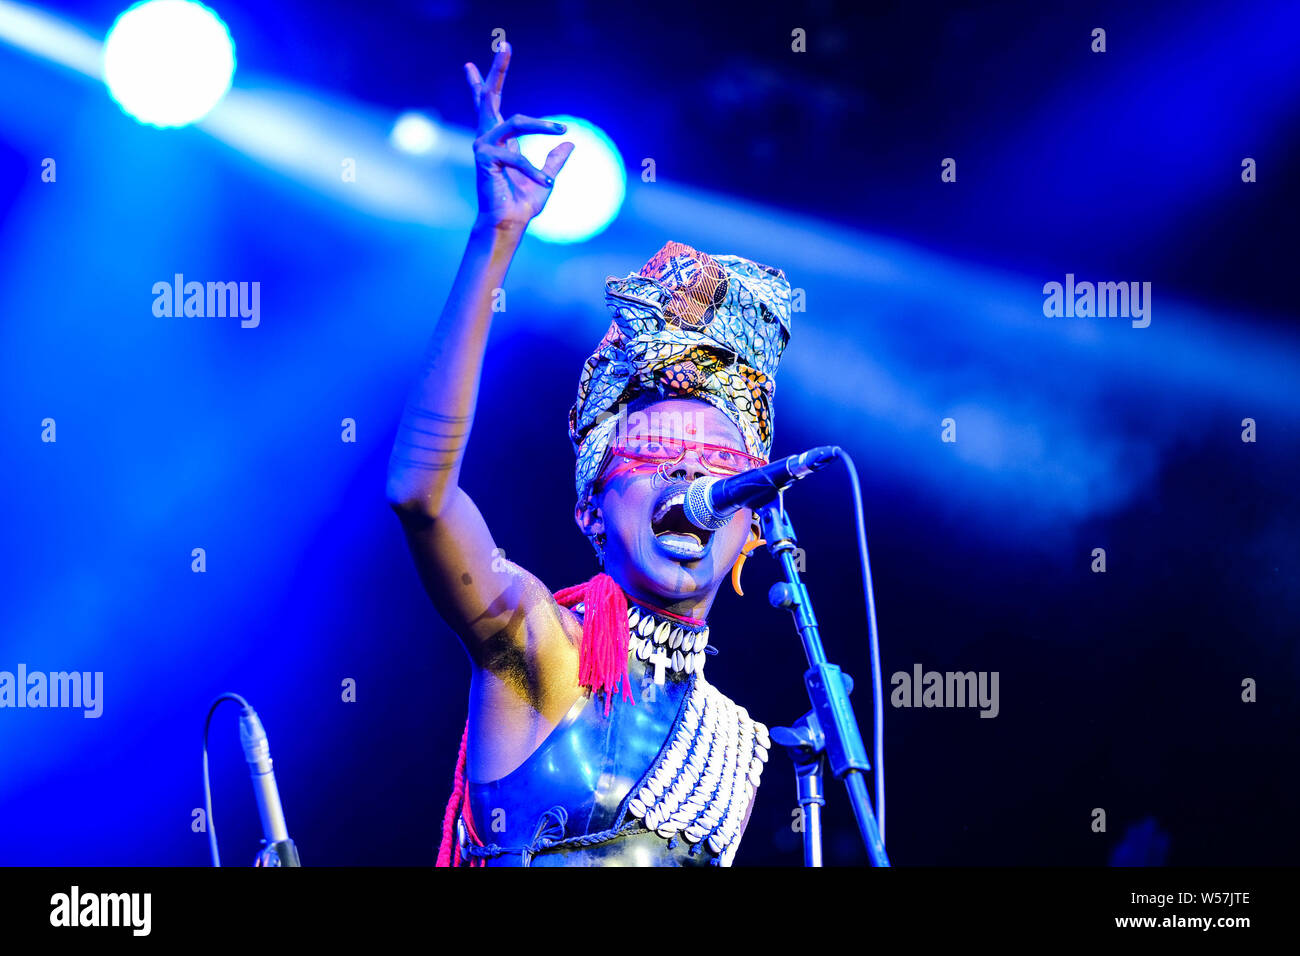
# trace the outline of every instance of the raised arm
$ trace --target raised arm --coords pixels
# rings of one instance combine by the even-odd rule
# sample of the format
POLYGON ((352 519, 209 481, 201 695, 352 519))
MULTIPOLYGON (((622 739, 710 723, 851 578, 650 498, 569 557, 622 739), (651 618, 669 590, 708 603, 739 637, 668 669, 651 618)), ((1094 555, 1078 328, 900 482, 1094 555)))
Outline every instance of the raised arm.
POLYGON ((475 664, 494 671, 523 652, 535 653, 538 633, 555 633, 559 614, 547 588, 529 573, 493 556, 496 545, 477 507, 459 485, 461 467, 472 424, 492 314, 493 291, 503 286, 507 270, 529 221, 543 209, 555 178, 574 146, 563 142, 552 150, 540 171, 521 155, 515 137, 525 133, 562 133, 564 125, 518 115, 503 120, 498 109, 511 49, 503 42, 485 81, 472 63, 464 66, 478 112, 478 135, 474 143, 479 211, 445 305, 426 350, 420 373, 405 407, 390 459, 387 497, 402 521, 421 578, 441 616, 465 643, 475 664))

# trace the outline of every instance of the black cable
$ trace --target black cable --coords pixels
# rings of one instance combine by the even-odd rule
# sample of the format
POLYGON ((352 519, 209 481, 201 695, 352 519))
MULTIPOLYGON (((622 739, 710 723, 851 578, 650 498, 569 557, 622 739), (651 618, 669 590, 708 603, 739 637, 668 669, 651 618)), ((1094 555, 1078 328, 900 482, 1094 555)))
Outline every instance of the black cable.
POLYGON ((881 843, 885 843, 885 780, 883 758, 883 684, 881 670, 879 640, 873 584, 867 547, 861 486, 855 466, 849 453, 836 445, 836 455, 842 459, 848 469, 853 489, 857 535, 868 620, 872 670, 873 700, 873 745, 876 792, 877 820, 881 843))
POLYGON ((250 706, 242 696, 232 693, 223 693, 214 700, 206 718, 203 733, 203 780, 206 816, 206 826, 209 838, 212 859, 214 867, 221 867, 212 812, 209 765, 207 745, 210 723, 216 709, 223 701, 232 700, 238 703, 246 710, 251 710, 250 706))

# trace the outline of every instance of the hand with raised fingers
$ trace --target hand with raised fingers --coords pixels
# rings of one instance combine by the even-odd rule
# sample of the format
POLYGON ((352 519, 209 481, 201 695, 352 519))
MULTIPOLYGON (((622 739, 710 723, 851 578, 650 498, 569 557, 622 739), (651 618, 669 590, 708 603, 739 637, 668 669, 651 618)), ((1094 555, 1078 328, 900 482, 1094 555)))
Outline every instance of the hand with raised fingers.
POLYGON ((522 230, 544 207, 554 185, 554 179, 574 148, 574 143, 562 142, 550 151, 542 168, 538 169, 522 155, 516 136, 532 133, 562 134, 566 128, 564 124, 516 114, 504 120, 500 112, 501 92, 511 56, 509 43, 502 40, 485 81, 474 64, 465 63, 465 72, 474 97, 478 118, 474 152, 477 172, 478 216, 481 223, 494 227, 513 226, 522 230))

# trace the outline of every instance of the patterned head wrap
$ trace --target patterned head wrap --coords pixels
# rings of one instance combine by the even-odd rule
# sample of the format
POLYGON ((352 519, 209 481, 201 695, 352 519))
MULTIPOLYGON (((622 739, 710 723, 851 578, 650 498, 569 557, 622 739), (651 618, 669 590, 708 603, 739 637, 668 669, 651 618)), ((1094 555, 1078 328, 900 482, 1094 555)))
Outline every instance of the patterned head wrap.
POLYGON ((774 377, 790 333, 791 287, 781 270, 736 256, 710 256, 678 242, 668 242, 640 271, 625 278, 607 277, 605 297, 614 317, 602 341, 584 363, 575 402, 569 413, 569 436, 576 452, 575 483, 579 500, 589 495, 618 422, 618 407, 643 393, 665 398, 692 398, 709 402, 728 416, 742 434, 747 454, 768 460, 772 443, 774 377))

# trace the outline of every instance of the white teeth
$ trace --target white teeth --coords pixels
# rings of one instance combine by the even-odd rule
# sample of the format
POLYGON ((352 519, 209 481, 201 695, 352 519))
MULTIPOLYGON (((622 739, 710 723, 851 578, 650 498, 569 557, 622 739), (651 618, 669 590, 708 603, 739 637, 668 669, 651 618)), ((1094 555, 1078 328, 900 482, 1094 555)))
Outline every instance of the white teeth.
POLYGON ((693 536, 685 536, 680 534, 664 532, 656 536, 656 540, 661 548, 676 556, 693 559, 703 556, 705 549, 698 539, 693 536))
POLYGON ((673 494, 660 503, 653 516, 653 521, 657 521, 661 520, 670 508, 675 505, 684 503, 685 497, 685 492, 681 491, 673 494))

